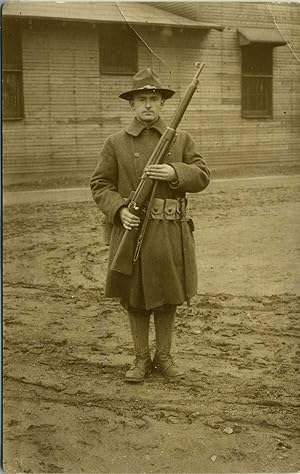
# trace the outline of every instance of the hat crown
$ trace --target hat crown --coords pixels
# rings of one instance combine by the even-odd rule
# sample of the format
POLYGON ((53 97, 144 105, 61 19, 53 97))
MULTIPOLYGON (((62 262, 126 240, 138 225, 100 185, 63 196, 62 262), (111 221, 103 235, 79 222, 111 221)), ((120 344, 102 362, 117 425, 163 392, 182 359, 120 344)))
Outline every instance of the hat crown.
POLYGON ((150 68, 146 68, 136 73, 133 77, 133 89, 138 89, 142 88, 146 86, 153 86, 153 88, 162 88, 162 85, 157 74, 151 69, 150 68))
POLYGON ((148 67, 139 71, 132 77, 133 85, 132 89, 124 92, 119 95, 119 97, 125 100, 131 100, 134 92, 145 90, 159 91, 164 99, 168 99, 173 96, 175 92, 171 89, 167 87, 162 86, 162 84, 157 73, 152 70, 152 69, 148 67))

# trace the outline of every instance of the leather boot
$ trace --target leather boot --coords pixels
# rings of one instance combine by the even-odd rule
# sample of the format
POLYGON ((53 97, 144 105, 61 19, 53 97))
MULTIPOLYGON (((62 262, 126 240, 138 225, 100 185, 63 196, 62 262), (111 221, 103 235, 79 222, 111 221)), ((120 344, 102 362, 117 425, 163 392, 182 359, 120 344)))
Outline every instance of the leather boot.
POLYGON ((179 368, 174 361, 170 353, 175 322, 176 308, 171 309, 171 310, 163 312, 154 312, 155 331, 156 343, 156 352, 153 361, 154 368, 159 369, 164 376, 170 381, 176 381, 181 379, 184 377, 184 373, 179 368))
POLYGON ((135 359, 129 370, 125 373, 125 381, 136 383, 143 382, 146 375, 151 372, 152 367, 152 363, 149 350, 149 330, 150 314, 141 311, 139 312, 129 312, 129 321, 133 340, 135 355, 135 359))

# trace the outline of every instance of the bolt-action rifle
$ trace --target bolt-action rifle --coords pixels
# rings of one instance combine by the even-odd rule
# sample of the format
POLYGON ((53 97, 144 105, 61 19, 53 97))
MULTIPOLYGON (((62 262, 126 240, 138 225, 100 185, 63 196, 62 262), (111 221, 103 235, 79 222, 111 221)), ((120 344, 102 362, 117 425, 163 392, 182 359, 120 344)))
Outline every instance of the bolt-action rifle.
MULTIPOLYGON (((139 238, 137 238, 137 231, 133 230, 126 230, 123 236, 111 265, 110 270, 129 276, 133 273, 133 265, 137 260, 148 219, 149 219, 151 202, 154 196, 153 190, 155 190, 158 182, 150 178, 149 179, 144 170, 137 188, 129 198, 128 209, 131 213, 137 216, 141 216, 143 212, 143 207, 151 194, 150 201, 147 212, 139 238)), ((149 159, 145 168, 150 165, 162 163, 176 134, 176 130, 198 86, 200 73, 204 67, 204 63, 196 63, 197 72, 193 80, 188 87, 184 96, 177 109, 169 127, 167 127, 156 146, 149 159)))

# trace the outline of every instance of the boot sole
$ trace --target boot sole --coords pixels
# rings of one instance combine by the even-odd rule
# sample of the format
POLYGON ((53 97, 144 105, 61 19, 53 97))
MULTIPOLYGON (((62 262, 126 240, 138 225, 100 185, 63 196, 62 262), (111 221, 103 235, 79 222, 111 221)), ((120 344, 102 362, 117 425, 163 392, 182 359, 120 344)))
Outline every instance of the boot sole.
POLYGON ((126 382, 135 383, 140 383, 144 382, 145 378, 150 375, 151 371, 151 369, 148 369, 147 372, 146 372, 144 377, 142 378, 136 379, 138 378, 126 377, 125 375, 124 379, 126 382))
POLYGON ((144 378, 142 379, 137 380, 139 379, 137 379, 125 378, 125 382, 134 383, 142 383, 144 382, 144 378))
POLYGON ((152 365, 152 372, 161 374, 165 379, 171 382, 175 382, 181 380, 185 378, 185 374, 184 374, 177 376, 169 376, 166 374, 164 372, 161 368, 159 364, 156 363, 152 365))
POLYGON ((163 375, 166 380, 172 383, 175 383, 180 381, 184 379, 185 378, 183 374, 183 376, 171 377, 169 377, 165 375, 163 375))

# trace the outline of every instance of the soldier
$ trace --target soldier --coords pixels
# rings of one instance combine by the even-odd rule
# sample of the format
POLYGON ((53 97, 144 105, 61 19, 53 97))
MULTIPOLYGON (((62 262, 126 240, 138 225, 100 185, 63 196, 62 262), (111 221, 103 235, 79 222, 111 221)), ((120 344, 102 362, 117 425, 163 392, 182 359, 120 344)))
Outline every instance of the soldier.
POLYGON ((150 179, 159 180, 152 206, 150 218, 138 261, 131 277, 109 269, 125 229, 135 233, 140 225, 140 218, 128 211, 126 199, 137 186, 149 157, 167 126, 159 116, 166 100, 171 98, 175 92, 169 88, 163 87, 157 74, 149 68, 140 71, 134 76, 132 89, 123 93, 118 97, 128 101, 135 117, 127 128, 108 137, 101 151, 100 160, 90 181, 93 198, 112 226, 108 270, 105 292, 105 297, 118 297, 121 304, 128 312, 135 354, 135 360, 125 375, 125 381, 141 383, 154 366, 170 381, 177 381, 183 377, 183 373, 176 364, 170 353, 177 305, 181 305, 197 293, 197 278, 192 220, 186 216, 186 202, 185 193, 201 192, 208 185, 210 174, 205 162, 196 150, 194 141, 188 132, 178 131, 163 164, 149 165, 145 171, 150 179), (156 351, 152 362, 149 349, 149 324, 151 312, 154 316, 156 351))

